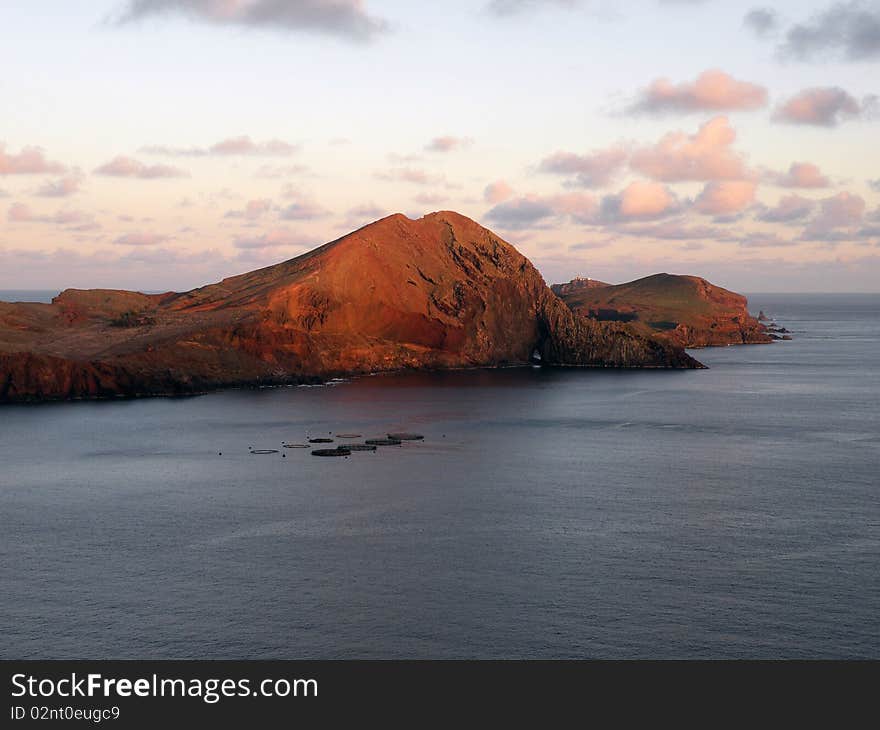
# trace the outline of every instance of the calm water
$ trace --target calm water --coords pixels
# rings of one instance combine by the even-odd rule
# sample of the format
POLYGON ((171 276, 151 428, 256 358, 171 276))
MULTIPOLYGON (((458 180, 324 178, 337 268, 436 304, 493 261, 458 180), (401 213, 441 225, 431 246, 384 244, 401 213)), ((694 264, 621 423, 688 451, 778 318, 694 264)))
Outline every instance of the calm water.
POLYGON ((331 387, 229 392, 198 398, 0 407, 0 656, 5 657, 209 657, 213 658, 466 657, 880 657, 880 296, 753 296, 752 301, 795 332, 794 342, 698 351, 711 370, 694 372, 515 370, 371 377, 331 387), (399 428, 423 432, 426 441, 340 459, 315 459, 304 449, 257 457, 247 451, 338 430, 377 435, 399 428))

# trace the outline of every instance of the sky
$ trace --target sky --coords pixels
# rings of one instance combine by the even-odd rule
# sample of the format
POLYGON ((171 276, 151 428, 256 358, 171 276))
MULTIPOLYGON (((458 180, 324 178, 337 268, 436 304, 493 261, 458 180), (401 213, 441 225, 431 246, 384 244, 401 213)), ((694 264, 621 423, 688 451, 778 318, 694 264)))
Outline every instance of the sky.
POLYGON ((735 3, 718 0, 482 0, 438 3, 386 0, 32 0, 0 5, 0 289, 133 288, 148 291, 183 290, 293 257, 395 211, 415 218, 436 210, 457 210, 495 231, 529 257, 551 284, 580 275, 618 283, 661 271, 698 275, 737 291, 880 291, 880 1, 735 3))

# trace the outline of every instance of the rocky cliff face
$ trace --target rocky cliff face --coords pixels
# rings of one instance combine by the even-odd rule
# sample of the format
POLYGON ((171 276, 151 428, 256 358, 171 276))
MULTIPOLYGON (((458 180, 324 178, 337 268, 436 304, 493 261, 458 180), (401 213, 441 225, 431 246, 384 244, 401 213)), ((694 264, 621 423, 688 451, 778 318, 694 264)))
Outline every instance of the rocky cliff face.
POLYGON ((553 288, 574 312, 591 321, 628 323, 631 329, 680 347, 699 347, 738 344, 767 343, 773 341, 763 324, 749 314, 745 297, 717 286, 699 277, 672 275, 663 273, 619 285, 583 286, 580 279, 564 285, 557 285, 553 288))
POLYGON ((536 349, 547 364, 624 367, 700 367, 680 349, 620 326, 579 317, 552 293, 531 263, 511 246, 470 219, 445 211, 413 221, 401 215, 390 216, 297 258, 184 293, 153 295, 107 290, 65 291, 49 305, 0 303, 0 401, 196 392, 229 385, 298 382, 342 375, 407 368, 446 368, 526 364, 536 349))

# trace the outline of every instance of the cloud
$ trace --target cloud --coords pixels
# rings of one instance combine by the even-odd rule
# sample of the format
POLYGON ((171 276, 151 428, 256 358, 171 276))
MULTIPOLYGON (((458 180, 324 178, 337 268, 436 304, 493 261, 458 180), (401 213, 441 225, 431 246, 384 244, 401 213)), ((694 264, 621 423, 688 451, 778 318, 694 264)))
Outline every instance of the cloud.
POLYGON ((535 227, 542 225, 549 219, 562 216, 570 216, 583 222, 589 219, 596 210, 596 202, 592 196, 580 193, 570 193, 553 196, 526 195, 504 201, 491 208, 484 216, 487 221, 502 228, 511 230, 535 227))
POLYGON ((582 187, 592 188, 601 187, 611 182, 627 161, 629 154, 622 146, 616 146, 601 150, 597 150, 589 154, 581 155, 569 152, 559 151, 551 155, 540 162, 537 169, 542 172, 563 175, 574 175, 572 184, 582 187))
POLYGON ((579 0, 493 0, 487 5, 487 10, 492 14, 502 17, 515 15, 530 10, 547 6, 553 6, 570 9, 579 5, 579 0))
POLYGON ((90 214, 74 210, 65 210, 59 211, 52 215, 43 215, 35 213, 28 204, 17 202, 11 205, 7 213, 7 220, 12 223, 35 223, 52 224, 67 227, 72 230, 90 230, 99 227, 90 214))
POLYGON ((414 196, 413 201, 425 205, 438 205, 446 202, 450 198, 442 194, 422 193, 414 196))
POLYGON ((748 82, 738 80, 718 69, 703 71, 694 81, 675 84, 664 78, 655 79, 647 88, 642 91, 634 104, 630 106, 629 112, 636 114, 656 114, 672 112, 686 112, 741 110, 753 110, 765 106, 767 102, 767 90, 762 86, 748 82))
POLYGON ((679 205, 675 196, 669 188, 659 183, 644 181, 634 181, 628 185, 618 194, 605 196, 601 202, 599 213, 599 220, 603 222, 613 222, 625 220, 642 220, 662 217, 678 211, 679 205))
POLYGON ((773 116, 776 121, 793 124, 833 127, 846 120, 860 117, 869 112, 876 102, 876 97, 866 97, 861 103, 840 87, 817 87, 803 90, 780 105, 773 116))
POLYGON ((36 191, 36 195, 43 197, 68 197, 80 191, 83 178, 82 173, 76 172, 54 181, 48 181, 36 191))
POLYGON ((306 200, 302 200, 292 203, 285 207, 281 213, 281 218, 288 220, 313 220, 328 215, 328 211, 316 203, 306 200))
POLYGON ((365 10, 363 0, 128 0, 124 8, 110 21, 116 25, 124 25, 155 16, 181 15, 193 20, 218 25, 271 29, 281 31, 302 31, 331 35, 357 41, 369 41, 387 31, 389 26, 385 20, 371 15, 365 10))
POLYGON ((470 146, 474 141, 470 138, 465 137, 443 136, 433 138, 425 147, 426 151, 439 152, 449 152, 470 146))
POLYGON ((388 214, 386 209, 371 203, 366 203, 350 208, 347 212, 347 216, 352 217, 367 218, 371 220, 378 219, 388 214))
POLYGON ((778 15, 774 9, 760 7, 750 10, 744 17, 743 22, 744 26, 750 30, 757 36, 763 38, 774 32, 778 28, 779 22, 778 15))
POLYGON ((652 238, 662 240, 686 241, 699 240, 720 240, 728 236, 723 229, 714 226, 694 225, 688 225, 681 219, 648 224, 633 224, 618 228, 619 233, 637 237, 652 238))
POLYGON ((822 173, 817 165, 806 162, 794 162, 786 173, 771 173, 770 178, 773 183, 782 187, 795 188, 822 188, 829 187, 831 183, 828 177, 822 173))
POLYGON ((869 187, 876 192, 880 192, 880 178, 868 181, 869 187))
POLYGON ((782 198, 774 208, 763 206, 761 212, 756 216, 759 221, 771 223, 784 223, 802 220, 809 216, 814 210, 816 205, 815 201, 793 194, 782 198))
POLYGON ((604 240, 584 241, 567 246, 569 251, 595 250, 609 247, 614 242, 608 238, 604 240))
POLYGON ((631 157, 630 166, 635 170, 653 179, 669 182, 684 181, 732 180, 749 177, 743 158, 731 149, 737 135, 726 117, 718 116, 704 123, 695 134, 689 135, 680 131, 667 133, 656 145, 636 150, 631 157))
POLYGON ((284 157, 293 155, 300 150, 299 146, 277 139, 271 139, 256 143, 250 136, 242 135, 221 140, 208 147, 194 147, 184 148, 153 145, 140 148, 144 154, 184 157, 219 156, 241 156, 284 157))
POLYGON ((795 246, 799 243, 798 240, 783 238, 774 232, 769 233, 765 232, 753 232, 744 235, 737 240, 738 245, 745 248, 771 248, 795 246))
POLYGON ((723 181, 711 181, 707 183, 695 201, 694 206, 697 211, 704 214, 716 216, 730 215, 742 211, 754 202, 757 185, 754 181, 744 180, 727 180, 723 181))
POLYGON ((112 242, 117 245, 144 247, 154 246, 165 242, 169 240, 168 236, 153 233, 136 232, 120 235, 112 242))
POLYGON ((280 179, 295 176, 304 175, 309 172, 309 168, 304 165, 263 165, 254 173, 254 177, 265 179, 280 179))
MULTIPOLYGON (((854 193, 842 192, 820 201, 820 210, 816 218, 809 223, 802 236, 806 240, 825 240, 831 238, 842 229, 859 225, 863 219, 866 206, 864 199, 854 193)), ((852 232, 843 236, 848 237, 852 232)))
POLYGON ((31 210, 30 207, 23 203, 18 202, 11 205, 7 212, 7 220, 10 222, 29 222, 34 220, 34 215, 31 210))
POLYGON ((384 171, 375 173, 375 177, 382 180, 406 182, 421 185, 435 184, 442 181, 442 176, 432 175, 423 169, 406 167, 399 167, 384 171))
POLYGON ((498 180, 487 185, 483 192, 483 199, 487 202, 493 204, 497 204, 509 199, 514 193, 513 189, 505 180, 498 180))
POLYGON ((94 170, 96 174, 107 176, 148 179, 188 177, 188 172, 169 165, 148 165, 133 158, 122 156, 117 157, 94 170))
POLYGON ((255 142, 248 136, 240 136, 220 141, 209 148, 208 153, 214 155, 241 155, 264 156, 288 156, 298 151, 298 147, 281 140, 274 139, 259 143, 255 142))
POLYGON ((5 144, 0 143, 0 175, 61 173, 65 172, 65 165, 47 159, 42 148, 34 146, 23 147, 19 153, 7 153, 5 144))
POLYGON ((241 218, 252 221, 258 219, 272 210, 272 201, 268 199, 255 199, 247 202, 242 210, 228 210, 224 217, 229 218, 241 218))
POLYGON ((314 245, 314 239, 284 228, 270 230, 257 236, 249 237, 238 237, 233 241, 234 248, 245 250, 254 250, 284 247, 305 247, 314 245))
POLYGON ((779 49, 781 57, 801 61, 811 61, 826 58, 838 58, 851 61, 861 61, 880 57, 880 2, 856 0, 849 2, 838 2, 831 5, 805 22, 791 26, 786 33, 785 41, 779 49))

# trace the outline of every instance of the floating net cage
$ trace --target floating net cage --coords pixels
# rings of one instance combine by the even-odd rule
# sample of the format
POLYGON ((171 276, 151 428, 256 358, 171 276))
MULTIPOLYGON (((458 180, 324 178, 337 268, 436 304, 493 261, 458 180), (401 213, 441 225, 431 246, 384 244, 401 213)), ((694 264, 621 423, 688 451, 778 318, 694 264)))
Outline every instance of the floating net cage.
POLYGON ((377 439, 367 439, 365 442, 366 445, 383 446, 400 446, 402 443, 402 441, 398 439, 386 438, 381 438, 377 439))
POLYGON ((351 452, 350 449, 338 447, 334 449, 315 449, 310 453, 314 456, 325 457, 332 457, 349 456, 351 452))
POLYGON ((281 448, 290 449, 302 449, 309 448, 307 444, 293 443, 285 443, 281 448))
POLYGON ((351 439, 360 438, 362 434, 354 433, 336 433, 337 438, 347 439, 351 439))
POLYGON ((364 443, 362 444, 352 444, 336 447, 340 450, 359 451, 376 451, 378 446, 371 444, 364 443))
POLYGON ((309 439, 309 443, 332 443, 334 439, 330 438, 311 438, 313 439, 309 439))
POLYGON ((274 454, 280 452, 276 449, 252 449, 249 453, 259 455, 266 454, 274 454))
POLYGON ((422 440, 424 439, 424 435, 416 433, 404 432, 400 432, 398 433, 389 433, 388 436, 389 439, 401 441, 409 441, 422 440))

